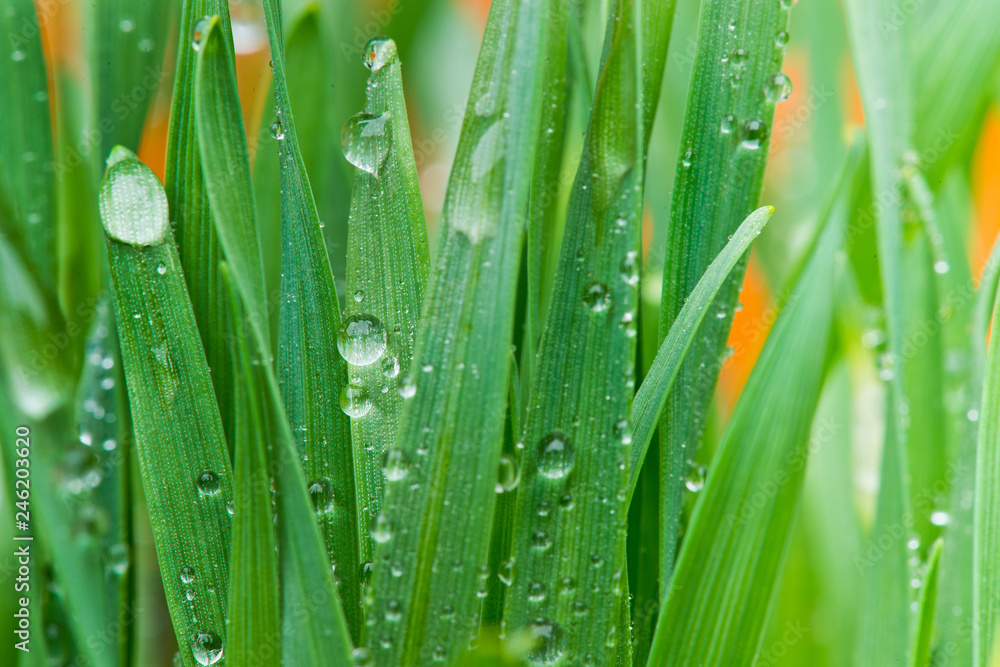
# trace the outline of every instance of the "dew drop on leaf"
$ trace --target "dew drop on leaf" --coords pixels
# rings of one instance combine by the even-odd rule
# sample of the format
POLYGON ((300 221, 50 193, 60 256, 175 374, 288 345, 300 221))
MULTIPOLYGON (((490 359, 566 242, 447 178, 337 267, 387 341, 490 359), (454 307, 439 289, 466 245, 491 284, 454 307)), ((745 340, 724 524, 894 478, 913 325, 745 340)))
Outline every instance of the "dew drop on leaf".
POLYGON ((611 306, 612 300, 612 296, 606 285, 598 281, 594 281, 587 285, 584 291, 584 303, 592 312, 601 312, 605 311, 611 306))
POLYGON ((356 314, 346 319, 341 326, 338 335, 337 343, 339 352, 348 363, 359 366, 365 366, 375 362, 384 354, 387 346, 387 333, 381 321, 373 315, 365 314, 356 314))
POLYGON ((349 119, 345 124, 341 132, 341 148, 346 159, 355 166, 375 176, 388 155, 391 143, 391 127, 388 112, 378 116, 362 112, 349 119))
POLYGON ((222 640, 216 633, 205 631, 197 634, 193 637, 192 644, 192 651, 197 662, 201 665, 211 665, 220 661, 223 657, 224 650, 222 640))
POLYGON ((325 477, 314 479, 308 486, 308 491, 317 514, 321 514, 328 513, 334 509, 334 493, 331 481, 325 477))
POLYGON ((536 642, 534 649, 527 654, 529 662, 536 665, 548 665, 557 663, 563 655, 564 649, 564 634, 562 628, 554 621, 542 618, 537 618, 529 624, 529 629, 536 642))
POLYGON ((506 493, 511 491, 516 488, 519 482, 519 473, 516 462, 509 456, 505 454, 499 458, 498 477, 494 490, 498 493, 506 493))
POLYGON ((219 477, 213 472, 209 471, 205 471, 198 477, 197 484, 199 490, 202 495, 208 496, 217 494, 220 490, 221 484, 219 477))
POLYGON ((562 433, 557 431, 549 434, 542 438, 538 445, 538 472, 549 479, 559 479, 565 477, 572 469, 574 461, 574 448, 572 442, 562 433))
POLYGON ((340 405, 344 413, 353 418, 360 418, 365 416, 371 409, 373 403, 370 395, 365 387, 354 383, 349 383, 341 390, 340 399, 340 405))
POLYGON ((370 39, 365 46, 363 53, 363 61, 365 66, 373 72, 377 72, 388 63, 391 59, 395 57, 397 51, 396 46, 393 40, 384 36, 377 36, 370 39))

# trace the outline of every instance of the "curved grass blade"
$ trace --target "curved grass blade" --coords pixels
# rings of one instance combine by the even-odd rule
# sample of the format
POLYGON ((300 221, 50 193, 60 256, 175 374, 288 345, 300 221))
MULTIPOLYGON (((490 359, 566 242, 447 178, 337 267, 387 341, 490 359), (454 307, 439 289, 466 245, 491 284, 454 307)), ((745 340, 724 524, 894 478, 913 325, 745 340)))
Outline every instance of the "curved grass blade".
POLYGON ((705 272, 672 325, 635 396, 632 406, 632 448, 629 466, 628 497, 632 496, 661 411, 687 352, 710 305, 732 271, 744 256, 753 240, 760 234, 773 212, 773 207, 767 206, 758 209, 745 219, 731 239, 705 272))
POLYGON ((356 166, 348 234, 347 321, 340 335, 354 403, 347 408, 353 416, 352 427, 357 495, 362 511, 358 514, 363 562, 372 562, 375 548, 369 528, 381 510, 385 481, 383 470, 385 456, 396 435, 404 401, 398 390, 398 378, 408 376, 429 262, 427 232, 402 89, 401 67, 393 40, 376 37, 368 43, 362 60, 372 72, 368 80, 366 109, 345 123, 343 134, 347 159, 356 166))
POLYGON ((55 244, 55 190, 50 165, 53 157, 52 126, 49 109, 48 86, 37 15, 32 0, 10 0, 0 14, 0 34, 6 35, 9 49, 0 60, 0 89, 8 103, 0 105, 0 127, 5 128, 5 139, 0 145, 0 210, 0 230, 17 240, 44 290, 54 293, 56 283, 55 244))
POLYGON ((628 420, 634 379, 639 237, 641 228, 645 150, 653 113, 648 112, 644 74, 657 83, 665 60, 666 38, 647 27, 669 28, 669 21, 644 12, 663 3, 617 1, 608 20, 603 62, 584 150, 571 196, 566 228, 546 327, 542 336, 525 429, 512 552, 513 585, 506 599, 505 622, 513 630, 527 628, 543 636, 531 657, 537 661, 559 658, 608 664, 615 661, 618 645, 630 646, 630 636, 618 637, 625 559, 626 486, 631 434, 628 420), (567 579, 574 581, 574 591, 560 591, 567 579))
POLYGON ((454 662, 478 631, 480 602, 477 591, 486 591, 488 548, 501 446, 516 289, 532 174, 524 167, 534 163, 542 106, 541 58, 545 52, 544 22, 550 8, 547 1, 532 3, 502 0, 491 7, 442 216, 438 259, 429 282, 414 352, 414 365, 400 389, 408 397, 396 441, 388 456, 385 506, 372 531, 377 542, 371 630, 368 641, 378 664, 424 664, 436 659, 454 662))
POLYGON ((938 594, 939 566, 943 540, 939 539, 931 547, 926 571, 921 584, 921 591, 917 609, 916 624, 912 639, 909 667, 922 667, 931 664, 931 646, 934 633, 934 626, 936 603, 938 594))
MULTIPOLYGON (((331 487, 336 509, 317 514, 329 561, 335 569, 340 598, 354 642, 360 643, 363 631, 361 600, 361 586, 354 467, 349 418, 337 407, 341 390, 347 385, 346 364, 333 345, 341 324, 338 298, 299 144, 288 94, 281 27, 281 8, 277 0, 266 0, 265 6, 274 72, 279 131, 279 164, 282 192, 282 276, 277 373, 281 395, 310 490, 331 487)), ((303 583, 302 594, 307 594, 310 588, 303 583)), ((285 601, 286 623, 290 606, 285 601)))
POLYGON ((251 360, 246 331, 252 327, 242 309, 242 299, 232 284, 233 280, 225 263, 219 272, 228 288, 234 332, 234 377, 238 384, 235 409, 236 423, 234 450, 234 507, 232 555, 229 588, 229 647, 226 657, 234 665, 257 665, 278 667, 281 656, 281 622, 275 536, 266 447, 267 432, 253 377, 253 364, 268 361, 259 359, 251 360))
POLYGON ((101 188, 101 217, 108 237, 107 245, 123 361, 140 466, 167 599, 184 666, 191 667, 220 659, 225 649, 231 520, 225 505, 233 498, 231 469, 218 409, 212 400, 211 383, 176 250, 170 238, 166 196, 156 176, 125 149, 115 149, 101 188))
POLYGON ((835 256, 843 241, 842 216, 831 216, 773 329, 728 424, 689 523, 667 598, 663 603, 649 658, 649 665, 751 665, 759 645, 778 572, 785 555, 806 466, 809 430, 825 373, 825 354, 831 338, 833 315, 835 256))
POLYGON ((206 24, 199 23, 206 17, 218 16, 222 26, 221 33, 229 51, 233 54, 232 33, 227 2, 223 0, 183 0, 178 36, 177 54, 166 159, 165 186, 180 259, 211 375, 217 402, 227 437, 232 435, 233 407, 231 402, 232 374, 232 357, 228 337, 228 310, 218 272, 223 253, 212 220, 196 128, 194 84, 197 61, 196 42, 206 24))
POLYGON ((202 23, 199 28, 199 44, 194 83, 195 124, 204 175, 204 182, 211 208, 216 233, 226 261, 231 268, 230 275, 248 310, 248 315, 255 332, 263 336, 262 341, 270 341, 262 258, 257 233, 255 205, 246 138, 238 92, 233 53, 227 50, 222 33, 222 23, 217 16, 202 23))
MULTIPOLYGON (((871 540, 879 540, 905 526, 908 515, 907 462, 907 384, 903 379, 904 307, 905 289, 902 270, 903 242, 903 169, 910 127, 908 80, 904 66, 904 40, 900 30, 886 32, 879 27, 891 18, 896 6, 887 0, 848 0, 845 5, 850 43, 869 135, 872 199, 880 204, 875 211, 875 232, 887 333, 887 371, 893 375, 887 386, 886 432, 877 510, 871 540)), ((905 660, 910 644, 910 595, 907 539, 902 536, 892 538, 890 546, 866 570, 856 660, 859 667, 893 664, 905 660)))
MULTIPOLYGON (((666 242, 660 314, 660 338, 665 337, 698 280, 741 221, 756 207, 761 191, 775 104, 786 94, 787 78, 780 72, 786 46, 790 3, 756 0, 745 2, 712 0, 703 4, 699 25, 699 37, 685 115, 666 242)), ((660 598, 666 596, 676 553, 687 461, 694 457, 722 361, 745 266, 739 265, 715 301, 714 316, 706 318, 683 365, 661 416, 660 479, 661 483, 660 598)))

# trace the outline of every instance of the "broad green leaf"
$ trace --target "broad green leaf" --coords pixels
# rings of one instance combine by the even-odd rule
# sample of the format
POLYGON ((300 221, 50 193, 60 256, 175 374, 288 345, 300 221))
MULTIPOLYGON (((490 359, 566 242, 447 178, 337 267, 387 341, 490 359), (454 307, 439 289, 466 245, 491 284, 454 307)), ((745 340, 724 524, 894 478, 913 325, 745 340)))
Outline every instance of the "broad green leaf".
POLYGON ((195 81, 198 41, 208 24, 204 17, 218 16, 227 50, 233 54, 232 34, 227 1, 219 0, 184 0, 177 36, 177 54, 167 147, 165 185, 177 247, 214 387, 215 394, 226 434, 231 435, 233 426, 232 383, 232 357, 228 337, 228 310, 222 285, 218 274, 222 251, 212 219, 196 128, 195 81))
POLYGON ((404 400, 399 391, 399 379, 409 375, 429 261, 427 233, 402 88, 400 64, 393 40, 375 37, 368 45, 362 59, 370 71, 365 110, 347 121, 341 133, 345 157, 356 167, 349 225, 346 321, 337 336, 341 354, 348 363, 349 384, 341 406, 351 415, 358 503, 365 509, 358 514, 363 562, 373 561, 375 546, 369 531, 381 509, 385 483, 383 464, 397 431, 404 400))
POLYGON ((233 55, 228 49, 222 33, 222 22, 216 17, 199 24, 199 44, 194 86, 195 110, 195 125, 201 157, 205 186, 212 211, 215 230, 226 262, 231 268, 230 275, 248 310, 248 315, 255 332, 263 336, 262 341, 269 342, 269 331, 262 258, 257 236, 256 217, 246 137, 239 100, 233 55))
POLYGON ((517 281, 531 182, 530 164, 534 164, 542 105, 541 58, 545 51, 545 25, 549 4, 502 0, 491 7, 439 228, 438 258, 428 284, 414 350, 414 363, 400 390, 407 398, 397 438, 387 460, 387 487, 383 510, 372 531, 377 542, 369 643, 377 664, 426 664, 437 657, 453 663, 478 630, 479 590, 486 591, 488 548, 500 454, 517 281))
POLYGON ((233 665, 255 664, 276 666, 280 664, 281 624, 277 562, 267 450, 270 440, 265 415, 258 401, 253 368, 253 364, 268 363, 267 359, 252 358, 247 338, 254 325, 243 311, 241 295, 232 285, 233 279, 224 263, 221 272, 223 280, 230 288, 228 292, 234 329, 234 379, 243 389, 236 389, 236 421, 234 451, 234 507, 232 555, 229 588, 229 645, 226 657, 233 665))
POLYGON ((932 641, 934 634, 934 628, 936 601, 939 590, 939 565, 942 546, 942 542, 939 538, 931 547, 926 572, 921 583, 921 590, 917 610, 916 625, 914 629, 910 653, 910 667, 922 667, 930 663, 932 641))
POLYGON ((632 450, 629 465, 629 498, 634 493, 642 465, 649 447, 656 424, 681 365, 712 302, 732 271, 744 256, 753 240, 760 234, 773 212, 773 207, 762 207, 747 217, 719 255, 713 261, 697 284, 672 325, 635 396, 632 407, 632 450))
POLYGON ((776 578, 786 551, 808 457, 809 432, 826 369, 825 359, 832 332, 835 256, 843 241, 842 216, 832 215, 828 221, 771 332, 724 433, 687 528, 667 597, 664 601, 649 657, 649 665, 751 665, 759 646, 776 578))
POLYGON ((845 3, 850 44, 868 131, 872 197, 875 203, 875 232, 886 325, 886 350, 882 372, 887 376, 887 413, 878 504, 869 545, 890 534, 889 545, 864 571, 865 578, 856 661, 859 666, 895 664, 905 660, 910 644, 910 599, 907 535, 894 536, 906 525, 909 496, 907 485, 907 431, 909 423, 903 360, 905 328, 904 301, 907 284, 903 281, 903 170, 911 123, 908 81, 904 68, 903 35, 898 31, 880 30, 896 8, 889 0, 849 0, 845 3))
MULTIPOLYGON (((676 171, 664 261, 659 336, 664 338, 698 280, 740 222, 756 207, 762 186, 776 101, 787 95, 787 79, 781 72, 788 32, 790 2, 759 0, 736 3, 723 0, 709 0, 702 5, 696 51, 676 171)), ((674 564, 688 458, 693 459, 702 434, 737 301, 745 265, 738 266, 716 299, 714 313, 703 322, 692 348, 680 370, 661 417, 660 478, 661 482, 660 581, 661 598, 666 594, 674 564)))
MULTIPOLYGON (((314 202, 301 153, 288 93, 281 27, 281 9, 276 0, 267 0, 265 6, 274 72, 277 108, 279 164, 282 193, 282 275, 277 364, 277 377, 288 420, 310 490, 331 489, 335 502, 332 510, 317 514, 329 561, 335 569, 339 595, 354 642, 359 644, 362 634, 361 583, 353 453, 351 447, 349 419, 338 407, 340 393, 347 384, 346 365, 336 350, 335 342, 340 325, 340 308, 314 202)), ((290 603, 284 600, 287 624, 290 603)), ((304 581, 301 595, 310 592, 304 581)))
POLYGON ((232 474, 218 409, 212 399, 211 382, 176 250, 170 238, 167 198, 156 176, 124 148, 115 150, 101 188, 101 217, 105 228, 124 370, 128 388, 139 463, 152 524, 165 591, 184 666, 193 667, 221 657, 225 650, 231 522, 226 506, 233 499, 232 474))
POLYGON ((10 0, 0 14, 0 32, 6 36, 4 53, 0 60, 0 89, 7 103, 0 105, 0 127, 4 128, 5 139, 0 145, 0 231, 20 240, 27 261, 38 277, 44 290, 53 294, 56 285, 55 206, 55 191, 51 163, 53 159, 52 127, 49 110, 49 92, 37 15, 32 0, 10 0))
POLYGON ((505 622, 511 630, 530 629, 541 637, 531 657, 536 661, 551 660, 613 662, 619 644, 630 645, 630 636, 618 636, 625 560, 626 491, 631 434, 629 420, 634 374, 639 261, 646 140, 653 114, 647 110, 646 93, 655 94, 665 58, 669 21, 662 20, 663 3, 616 2, 609 18, 602 67, 584 149, 573 188, 552 299, 539 348, 536 374, 532 381, 522 455, 512 554, 513 585, 506 599, 505 622), (567 578, 574 581, 574 591, 561 591, 567 578))

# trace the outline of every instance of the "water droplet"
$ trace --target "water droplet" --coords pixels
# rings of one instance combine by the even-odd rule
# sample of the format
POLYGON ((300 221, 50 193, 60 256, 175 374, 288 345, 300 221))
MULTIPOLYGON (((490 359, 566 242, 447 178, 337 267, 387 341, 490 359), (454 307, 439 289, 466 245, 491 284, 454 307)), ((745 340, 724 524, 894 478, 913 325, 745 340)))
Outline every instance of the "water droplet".
POLYGON ((407 376, 401 379, 399 389, 399 395, 405 399, 409 399, 415 396, 417 388, 415 381, 412 376, 407 376))
POLYGON ((160 275, 165 275, 167 271, 167 267, 164 263, 160 263, 157 267, 157 273, 160 275))
POLYGON ((275 121, 270 127, 270 134, 272 138, 279 141, 284 140, 285 136, 285 132, 282 123, 279 121, 275 121))
POLYGON ((933 525, 938 526, 943 526, 948 524, 950 520, 950 516, 947 512, 943 511, 934 511, 930 517, 930 521, 933 525))
POLYGON ((338 349, 345 360, 354 365, 365 366, 373 363, 381 357, 387 348, 387 334, 383 325, 375 316, 367 314, 356 314, 346 319, 341 326, 338 335, 338 349))
POLYGON ((349 119, 343 127, 341 134, 341 147, 345 157, 352 165, 372 174, 376 174, 388 155, 391 143, 391 127, 388 112, 378 116, 362 112, 349 119))
POLYGON ((442 616, 446 618, 450 618, 454 616, 455 612, 453 605, 446 603, 441 606, 441 612, 442 616))
POLYGON ((312 500, 314 509, 318 514, 329 513, 334 509, 335 496, 331 480, 326 477, 322 477, 314 480, 308 485, 308 491, 312 500))
POLYGON ((543 583, 538 581, 534 581, 529 584, 527 593, 529 601, 534 602, 542 602, 546 597, 546 589, 543 583))
POLYGON ((552 543, 552 539, 546 531, 534 531, 532 538, 532 547, 541 551, 548 549, 552 543))
POLYGON ((23 61, 26 57, 25 52, 20 50, 15 50, 11 52, 11 59, 15 62, 19 62, 23 61))
POLYGON ((477 143, 472 155, 471 176, 473 183, 479 183, 498 164, 505 154, 505 147, 503 129, 504 125, 503 121, 499 120, 491 125, 482 135, 477 143))
POLYGON ((937 260, 934 265, 934 271, 939 274, 947 274, 950 269, 950 265, 947 261, 943 260, 937 260))
POLYGON ((693 162, 693 151, 690 149, 686 149, 682 156, 681 164, 684 169, 688 168, 692 166, 693 162))
POLYGON ((179 576, 182 583, 189 584, 193 582, 195 577, 194 570, 190 567, 185 566, 181 568, 179 576))
POLYGON ((436 645, 433 650, 432 656, 432 660, 436 662, 444 662, 446 659, 446 649, 441 645, 436 645))
POLYGON ((380 544, 388 542, 392 538, 393 526, 391 521, 381 513, 376 519, 370 531, 371 536, 374 541, 380 544))
POLYGON ((509 456, 505 454, 499 458, 498 477, 494 490, 498 493, 505 493, 513 490, 519 484, 519 472, 515 461, 509 456))
POLYGON ((202 495, 209 496, 219 493, 221 486, 220 478, 214 472, 208 471, 204 471, 199 477, 197 481, 197 487, 202 495))
POLYGON ((192 35, 192 48, 196 51, 200 51, 202 43, 213 20, 211 17, 204 17, 195 23, 192 35))
POLYGON ((396 622, 400 620, 401 616, 401 605, 399 601, 395 599, 391 599, 386 602, 385 619, 391 622, 396 622))
POLYGON ((748 119, 743 124, 741 128, 741 145, 745 148, 753 150, 758 149, 763 141, 767 139, 767 127, 762 121, 755 119, 748 119))
POLYGON ((532 664, 541 665, 548 665, 557 663, 563 655, 564 649, 564 636, 562 628, 554 621, 542 618, 537 618, 529 624, 529 628, 537 643, 532 651, 527 654, 527 658, 532 664))
POLYGON ((501 563, 497 575, 500 582, 506 586, 511 586, 513 579, 514 559, 507 559, 501 563))
POLYGON ((537 447, 538 460, 537 464, 539 473, 550 479, 559 479, 565 477, 572 469, 574 461, 574 448, 572 442, 562 433, 557 431, 549 434, 542 438, 537 447))
POLYGON ((602 556, 596 553, 591 555, 591 563, 593 567, 598 568, 602 566, 604 562, 604 560, 602 556))
POLYGON ((358 289, 360 290, 356 290, 353 296, 355 303, 362 303, 365 297, 363 290, 358 289))
POLYGON ((393 355, 390 354, 385 356, 381 364, 383 375, 387 378, 391 379, 398 376, 400 369, 398 359, 393 355))
POLYGON ((392 39, 382 36, 377 36, 370 39, 365 46, 363 54, 363 61, 365 66, 373 72, 377 72, 396 55, 396 45, 392 39))
POLYGON ((353 664, 360 667, 368 667, 374 664, 374 659, 371 650, 365 647, 353 648, 352 655, 353 664))
POLYGON ((685 481, 685 485, 688 490, 694 493, 699 492, 704 486, 706 475, 706 466, 689 460, 687 463, 687 471, 685 481))
POLYGON ((149 38, 144 38, 138 41, 137 46, 140 51, 144 53, 149 53, 153 51, 155 47, 155 41, 149 38))
POLYGON ((158 243, 166 238, 169 230, 168 204, 164 190, 157 176, 132 153, 126 149, 118 147, 113 151, 108 161, 108 171, 101 185, 99 203, 102 222, 108 235, 118 241, 138 246, 146 246, 158 243))
POLYGON ((792 83, 788 76, 783 73, 779 72, 766 83, 765 90, 765 94, 768 100, 775 103, 782 102, 788 99, 792 92, 792 83))
POLYGON ((632 440, 630 425, 628 419, 622 419, 617 421, 614 428, 615 437, 624 445, 631 444, 632 440))
POLYGON ((621 266, 621 277, 624 282, 631 286, 638 284, 639 280, 639 270, 638 253, 635 251, 629 251, 623 260, 621 266))
POLYGON ((387 452, 383 464, 383 472, 387 480, 392 481, 398 481, 404 479, 407 475, 410 469, 411 464, 403 450, 393 449, 387 452))
POLYGON ((721 124, 721 132, 725 134, 730 134, 737 129, 737 120, 734 114, 728 114, 723 117, 721 124))
POLYGON ((342 390, 340 396, 340 405, 344 413, 353 418, 359 418, 363 417, 371 410, 373 403, 372 399, 367 390, 364 386, 353 383, 349 383, 342 390))
POLYGON ((586 602, 578 600, 573 603, 572 607, 573 611, 576 615, 583 615, 587 613, 588 608, 586 602))
POLYGON ((584 292, 584 302, 587 307, 594 312, 600 312, 605 311, 612 305, 612 296, 606 285, 598 281, 594 281, 587 285, 584 292))
POLYGON ((124 543, 117 543, 108 547, 106 554, 106 562, 108 570, 119 575, 125 574, 128 569, 130 561, 129 550, 129 546, 124 543))
POLYGON ((571 577, 564 577, 559 584, 559 591, 566 594, 574 592, 576 588, 576 584, 575 580, 571 577))
POLYGON ((124 33, 128 33, 132 32, 135 28, 135 24, 132 20, 128 19, 124 19, 119 22, 119 29, 124 33))
POLYGON ((789 38, 789 34, 786 30, 782 30, 777 32, 775 38, 775 45, 780 48, 784 48, 788 44, 789 38))
POLYGON ((205 631, 197 634, 193 637, 192 646, 192 651, 197 662, 201 665, 211 665, 218 662, 222 659, 224 651, 222 641, 220 637, 214 633, 205 631))

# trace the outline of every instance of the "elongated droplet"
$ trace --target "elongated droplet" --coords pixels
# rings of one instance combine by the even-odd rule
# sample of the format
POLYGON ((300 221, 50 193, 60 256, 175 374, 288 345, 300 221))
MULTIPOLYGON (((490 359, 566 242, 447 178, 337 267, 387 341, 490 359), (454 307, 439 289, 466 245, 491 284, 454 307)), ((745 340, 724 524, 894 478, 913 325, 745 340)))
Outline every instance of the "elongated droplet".
POLYGON ((116 146, 108 160, 108 171, 102 183, 99 199, 101 219, 107 234, 117 241, 138 246, 147 246, 161 242, 166 238, 169 230, 168 204, 162 185, 156 175, 129 150, 116 146))

